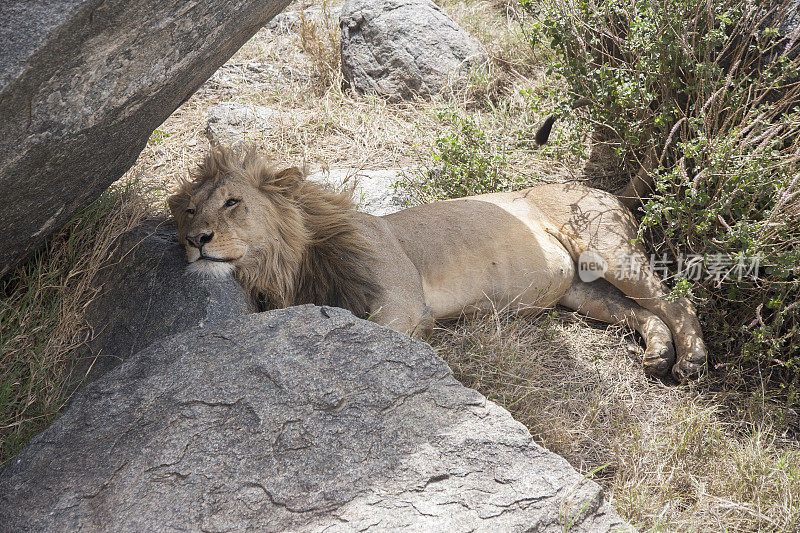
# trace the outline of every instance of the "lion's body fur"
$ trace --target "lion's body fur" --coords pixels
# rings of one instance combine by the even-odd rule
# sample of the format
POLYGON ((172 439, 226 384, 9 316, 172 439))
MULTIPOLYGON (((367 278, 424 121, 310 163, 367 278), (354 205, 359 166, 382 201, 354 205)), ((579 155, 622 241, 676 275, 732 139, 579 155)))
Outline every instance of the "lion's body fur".
POLYGON ((648 269, 643 251, 631 241, 636 237, 635 220, 615 196, 576 184, 544 185, 517 192, 497 193, 430 204, 379 217, 356 212, 349 196, 306 180, 297 168, 276 171, 252 150, 245 155, 220 147, 213 150, 190 181, 183 184, 169 202, 190 261, 212 273, 220 270, 219 265, 230 265, 240 282, 271 307, 310 303, 343 307, 359 315, 411 334, 420 334, 432 327, 432 319, 456 318, 459 314, 507 309, 528 313, 561 303, 606 322, 623 322, 638 330, 646 340, 645 366, 649 373, 664 374, 674 364, 673 336, 680 357, 672 372, 678 377, 697 372, 706 355, 694 310, 688 301, 669 302, 660 280, 648 269), (590 284, 578 280, 576 264, 582 252, 592 251, 609 265, 603 280, 590 284), (641 278, 630 281, 618 273, 624 254, 642 263, 641 278))

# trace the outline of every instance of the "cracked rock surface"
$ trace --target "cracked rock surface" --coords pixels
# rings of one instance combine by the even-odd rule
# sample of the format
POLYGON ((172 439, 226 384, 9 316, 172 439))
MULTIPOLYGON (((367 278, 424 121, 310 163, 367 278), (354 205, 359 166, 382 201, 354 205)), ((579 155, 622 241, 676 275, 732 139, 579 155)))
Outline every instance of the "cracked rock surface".
POLYGON ((428 96, 439 92, 449 83, 456 83, 468 74, 469 69, 485 63, 487 56, 479 42, 460 27, 435 4, 429 0, 346 0, 340 15, 342 72, 346 82, 358 92, 385 96, 392 100, 410 99, 416 96, 428 96))
POLYGON ((240 317, 215 326, 193 330, 153 344, 78 393, 64 415, 0 470, 0 525, 11 531, 380 531, 395 530, 428 531, 602 531, 627 528, 592 481, 585 481, 561 458, 536 445, 527 430, 502 409, 456 381, 445 363, 426 345, 337 309, 304 306, 240 317))

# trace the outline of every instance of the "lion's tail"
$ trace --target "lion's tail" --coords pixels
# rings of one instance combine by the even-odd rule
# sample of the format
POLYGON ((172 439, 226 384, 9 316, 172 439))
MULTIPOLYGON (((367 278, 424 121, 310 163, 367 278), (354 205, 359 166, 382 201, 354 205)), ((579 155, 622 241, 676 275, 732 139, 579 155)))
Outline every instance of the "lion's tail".
MULTIPOLYGON (((647 198, 652 193, 653 187, 653 180, 651 171, 655 161, 652 150, 647 154, 641 167, 635 176, 621 189, 614 193, 625 206, 633 212, 641 205, 643 198, 647 198)), ((537 130, 535 136, 535 142, 540 146, 545 144, 549 139, 554 123, 560 117, 556 114, 550 114, 537 130)), ((576 109, 588 105, 592 102, 589 99, 583 98, 577 100, 572 103, 571 108, 576 109)))

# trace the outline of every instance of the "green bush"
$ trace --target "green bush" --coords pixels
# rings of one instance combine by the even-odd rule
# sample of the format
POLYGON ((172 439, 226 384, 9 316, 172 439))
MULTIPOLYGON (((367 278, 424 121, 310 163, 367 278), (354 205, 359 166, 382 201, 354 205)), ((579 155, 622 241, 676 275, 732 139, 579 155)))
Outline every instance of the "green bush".
POLYGON ((520 188, 523 184, 521 179, 512 178, 507 171, 509 166, 504 143, 488 137, 471 116, 462 116, 453 112, 439 113, 438 118, 451 123, 451 129, 437 138, 431 150, 429 163, 418 180, 411 178, 401 182, 400 187, 412 187, 423 202, 449 198, 454 198, 520 188))
POLYGON ((554 70, 565 78, 575 98, 587 98, 591 103, 583 118, 613 142, 618 158, 633 175, 643 167, 655 184, 643 208, 640 236, 662 265, 670 265, 668 284, 697 301, 713 362, 736 361, 796 369, 800 363, 800 302, 798 298, 800 254, 800 142, 800 86, 798 82, 800 45, 787 55, 790 43, 778 28, 797 4, 724 0, 712 3, 698 0, 549 0, 543 4, 522 0, 524 6, 540 18, 538 37, 545 39, 559 58, 554 70), (678 269, 691 255, 704 258, 706 267, 698 278, 678 269), (720 279, 707 269, 713 264, 722 264, 726 277, 720 279))

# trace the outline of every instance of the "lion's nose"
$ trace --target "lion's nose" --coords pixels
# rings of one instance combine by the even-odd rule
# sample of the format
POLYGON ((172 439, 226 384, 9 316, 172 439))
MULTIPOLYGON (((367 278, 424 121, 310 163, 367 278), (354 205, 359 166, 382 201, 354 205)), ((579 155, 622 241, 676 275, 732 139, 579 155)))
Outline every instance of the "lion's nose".
POLYGON ((201 233, 193 235, 187 237, 188 242, 193 246, 199 249, 213 239, 214 232, 209 233, 201 233))

